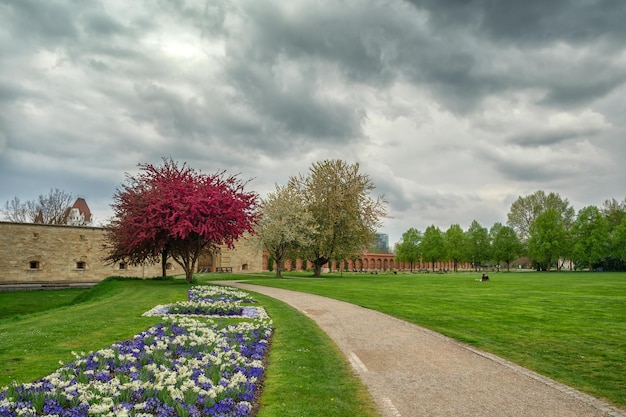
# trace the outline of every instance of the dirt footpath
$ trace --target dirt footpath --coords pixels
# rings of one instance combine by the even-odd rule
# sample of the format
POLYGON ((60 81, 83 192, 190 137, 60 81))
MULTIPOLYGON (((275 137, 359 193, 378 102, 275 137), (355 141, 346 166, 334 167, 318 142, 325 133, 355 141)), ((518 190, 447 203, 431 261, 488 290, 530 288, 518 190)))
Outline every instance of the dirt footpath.
POLYGON ((556 382, 498 357, 467 346, 439 334, 378 312, 347 303, 319 296, 287 290, 252 285, 236 282, 218 282, 267 295, 293 306, 315 321, 333 340, 343 352, 367 387, 385 417, 457 416, 505 417, 509 416, 540 417, 594 417, 599 416, 626 417, 626 412, 588 395, 556 382))

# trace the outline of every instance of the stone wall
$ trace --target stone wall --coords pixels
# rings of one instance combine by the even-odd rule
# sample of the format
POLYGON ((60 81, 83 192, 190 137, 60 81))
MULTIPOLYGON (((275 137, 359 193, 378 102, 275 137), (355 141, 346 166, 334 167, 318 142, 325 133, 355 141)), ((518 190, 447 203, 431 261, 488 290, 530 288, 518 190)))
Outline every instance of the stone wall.
MULTIPOLYGON (((113 265, 104 263, 103 259, 106 255, 103 250, 104 238, 104 229, 96 227, 83 227, 0 222, 0 284, 92 283, 100 281, 109 276, 129 276, 147 278, 161 275, 161 263, 139 266, 134 266, 122 263, 113 265)), ((223 248, 217 258, 214 266, 231 267, 233 272, 257 272, 262 270, 262 254, 250 239, 242 239, 233 250, 223 248)), ((176 275, 184 273, 181 267, 171 260, 168 264, 168 275, 176 275)))

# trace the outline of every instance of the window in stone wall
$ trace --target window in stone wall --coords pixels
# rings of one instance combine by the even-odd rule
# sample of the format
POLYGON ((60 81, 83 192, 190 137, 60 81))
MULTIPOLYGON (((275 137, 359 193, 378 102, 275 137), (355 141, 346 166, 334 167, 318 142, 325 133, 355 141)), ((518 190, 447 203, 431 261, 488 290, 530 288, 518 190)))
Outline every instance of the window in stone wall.
POLYGON ((128 269, 126 267, 126 263, 124 262, 120 262, 119 265, 119 269, 122 270, 128 269))
POLYGON ((247 264, 243 264, 242 267, 242 271, 245 271, 249 270, 249 265, 247 264))
POLYGON ((40 266, 40 265, 38 261, 30 261, 29 264, 29 269, 34 270, 38 270, 40 266))
POLYGON ((76 262, 76 269, 82 270, 86 268, 86 263, 82 261, 78 261, 80 262, 76 262))
POLYGON ((166 265, 166 269, 169 270, 173 269, 173 265, 171 263, 167 263, 166 265))

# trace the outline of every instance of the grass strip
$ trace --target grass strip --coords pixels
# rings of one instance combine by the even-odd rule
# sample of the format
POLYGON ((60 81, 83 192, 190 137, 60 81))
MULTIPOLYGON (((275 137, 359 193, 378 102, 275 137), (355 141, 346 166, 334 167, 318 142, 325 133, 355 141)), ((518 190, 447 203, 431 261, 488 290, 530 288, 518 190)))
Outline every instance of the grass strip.
POLYGON ((0 292, 0 320, 6 318, 24 315, 31 314, 72 304, 77 296, 90 290, 82 288, 75 288, 73 289, 51 290, 21 291, 4 291, 0 292))
POLYGON ((303 416, 326 417, 380 416, 366 389, 352 370, 343 355, 330 339, 314 322, 283 302, 255 293, 255 296, 271 315, 275 329, 261 404, 260 417, 303 416))

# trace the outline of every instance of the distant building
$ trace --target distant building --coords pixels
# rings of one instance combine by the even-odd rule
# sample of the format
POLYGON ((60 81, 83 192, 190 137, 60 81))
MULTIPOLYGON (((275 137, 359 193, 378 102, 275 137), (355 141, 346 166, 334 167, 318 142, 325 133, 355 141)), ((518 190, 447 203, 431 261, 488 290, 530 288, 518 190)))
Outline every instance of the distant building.
POLYGON ((92 215, 88 206, 84 198, 77 198, 75 202, 72 207, 68 208, 65 214, 65 224, 73 226, 86 226, 91 224, 92 220, 92 215))
POLYGON ((372 252, 377 253, 390 253, 389 248, 389 239, 388 234, 382 233, 376 233, 376 239, 374 245, 372 249, 372 252))
MULTIPOLYGON (((124 261, 109 263, 104 260, 108 254, 105 249, 106 239, 106 229, 102 227, 6 222, 0 221, 0 291, 6 288, 55 288, 77 286, 96 283, 110 276, 123 276, 145 278, 159 276, 163 273, 160 261, 134 265, 124 261)), ((222 245, 219 250, 204 256, 196 272, 230 272, 237 273, 262 271, 264 255, 254 240, 246 236, 238 240, 232 249, 222 245)), ((172 276, 185 274, 181 266, 169 258, 166 264, 166 273, 172 276)), ((87 214, 78 207, 71 207, 78 209, 81 215, 87 214)))
POLYGON ((84 198, 77 198, 73 205, 65 209, 61 217, 61 213, 57 214, 51 219, 45 219, 41 209, 38 211, 33 221, 36 224, 50 224, 76 226, 91 226, 92 220, 92 214, 84 198))

